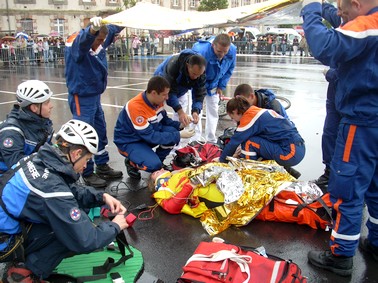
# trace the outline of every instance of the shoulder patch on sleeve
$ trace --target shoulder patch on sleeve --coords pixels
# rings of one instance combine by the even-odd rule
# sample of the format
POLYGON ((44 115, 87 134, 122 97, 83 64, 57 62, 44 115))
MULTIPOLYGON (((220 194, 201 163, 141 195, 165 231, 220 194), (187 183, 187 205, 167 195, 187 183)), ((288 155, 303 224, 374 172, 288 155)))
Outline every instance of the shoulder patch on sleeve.
POLYGON ((80 220, 81 216, 81 212, 79 208, 75 207, 71 209, 70 212, 70 216, 72 220, 76 221, 80 220))
POLYGON ((14 142, 12 138, 5 138, 3 142, 3 146, 6 148, 11 148, 14 144, 14 142))

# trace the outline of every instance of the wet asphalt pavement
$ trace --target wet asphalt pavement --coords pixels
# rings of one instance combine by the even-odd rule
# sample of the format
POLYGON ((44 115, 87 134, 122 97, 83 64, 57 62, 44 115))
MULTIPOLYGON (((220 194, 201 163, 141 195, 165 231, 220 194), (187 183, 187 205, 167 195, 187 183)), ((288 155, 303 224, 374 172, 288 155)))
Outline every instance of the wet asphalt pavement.
MULTIPOLYGON (((235 70, 226 90, 226 95, 231 96, 236 86, 241 83, 248 83, 255 88, 270 88, 278 95, 288 98, 292 102, 288 114, 306 143, 306 155, 303 161, 294 168, 302 173, 300 180, 306 181, 315 179, 323 173, 321 150, 321 136, 325 113, 325 104, 327 83, 322 72, 325 67, 312 58, 281 56, 251 56, 238 56, 235 70)), ((264 222, 255 220, 245 227, 239 228, 230 228, 217 236, 235 244, 257 247, 264 246, 268 253, 287 259, 291 259, 301 267, 303 274, 307 276, 309 282, 378 282, 378 264, 369 257, 357 251, 354 260, 354 268, 352 277, 343 278, 310 265, 307 261, 307 251, 315 249, 327 249, 330 232, 312 229, 302 225, 284 223, 264 222)), ((212 237, 207 234, 198 220, 185 215, 170 215, 158 207, 149 221, 136 221, 133 227, 127 230, 128 239, 131 244, 142 252, 144 258, 145 272, 138 282, 156 282, 157 277, 167 283, 174 283, 181 273, 181 268, 192 254, 200 241, 210 241, 212 237)), ((125 203, 130 202, 132 208, 142 204, 150 205, 154 204, 151 193, 146 187, 148 174, 143 173, 140 181, 132 180, 127 176, 122 157, 118 153, 113 142, 113 128, 119 112, 126 102, 145 88, 157 65, 165 59, 165 56, 141 57, 126 61, 109 61, 109 71, 108 88, 102 98, 103 108, 106 115, 110 157, 110 165, 124 172, 123 183, 115 182, 110 183, 107 189, 125 203)), ((26 66, 0 67, 0 120, 4 119, 15 101, 15 91, 18 84, 27 79, 38 79, 46 82, 54 93, 52 100, 54 106, 52 118, 55 130, 72 117, 67 102, 67 89, 65 83, 63 64, 46 63, 39 66, 26 66)), ((225 127, 234 125, 229 118, 225 117, 220 120, 218 128, 220 135, 225 127)), ((366 236, 366 227, 360 233, 366 236)))

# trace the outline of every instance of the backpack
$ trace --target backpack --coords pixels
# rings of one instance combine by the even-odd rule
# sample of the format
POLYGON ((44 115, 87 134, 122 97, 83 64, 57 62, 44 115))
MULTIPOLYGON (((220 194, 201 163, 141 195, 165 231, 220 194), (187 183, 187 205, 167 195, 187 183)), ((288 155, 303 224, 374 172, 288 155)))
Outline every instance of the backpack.
POLYGON ((226 282, 249 283, 270 283, 279 282, 281 283, 290 282, 294 283, 307 282, 306 277, 302 276, 300 267, 290 260, 284 260, 275 256, 267 255, 263 247, 256 249, 249 247, 238 246, 221 242, 201 242, 193 254, 189 259, 183 268, 183 273, 176 283, 213 283, 226 282))
POLYGON ((222 151, 220 147, 216 144, 212 143, 207 143, 191 142, 186 146, 180 149, 176 150, 176 155, 172 161, 172 166, 174 170, 178 170, 183 168, 192 167, 197 167, 203 164, 210 162, 215 158, 220 157, 222 151))
POLYGON ((314 229, 323 229, 327 230, 332 227, 332 217, 331 213, 332 203, 331 204, 329 193, 327 193, 316 199, 313 202, 309 203, 304 202, 302 198, 298 194, 293 191, 283 190, 275 196, 269 204, 259 213, 255 219, 266 221, 291 222, 308 225, 314 229))
POLYGON ((227 144, 230 140, 231 138, 234 134, 237 128, 236 126, 232 126, 227 128, 226 128, 221 136, 218 137, 217 143, 220 148, 223 149, 227 144))

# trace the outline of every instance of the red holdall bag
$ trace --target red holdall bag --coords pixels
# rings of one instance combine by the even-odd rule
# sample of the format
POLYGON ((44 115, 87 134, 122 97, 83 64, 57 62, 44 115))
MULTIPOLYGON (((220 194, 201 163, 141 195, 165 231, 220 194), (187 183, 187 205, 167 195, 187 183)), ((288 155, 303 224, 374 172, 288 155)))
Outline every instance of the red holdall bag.
POLYGON ((224 282, 247 283, 271 283, 278 282, 282 283, 289 282, 294 283, 307 282, 307 278, 302 276, 300 268, 296 264, 289 260, 285 260, 271 255, 263 255, 253 248, 245 247, 241 247, 230 244, 215 242, 201 242, 191 257, 183 268, 183 273, 176 283, 215 283, 224 282))
POLYGON ((220 147, 216 144, 212 143, 202 143, 194 141, 190 143, 186 146, 180 149, 176 150, 176 155, 171 164, 174 170, 179 170, 183 168, 192 167, 194 168, 212 161, 216 158, 220 156, 222 151, 220 147))
POLYGON ((283 190, 275 196, 267 206, 262 209, 255 219, 266 221, 289 222, 308 225, 314 229, 324 229, 328 231, 328 229, 332 228, 332 216, 331 211, 332 205, 329 194, 328 192, 310 203, 306 203, 295 191, 283 190))

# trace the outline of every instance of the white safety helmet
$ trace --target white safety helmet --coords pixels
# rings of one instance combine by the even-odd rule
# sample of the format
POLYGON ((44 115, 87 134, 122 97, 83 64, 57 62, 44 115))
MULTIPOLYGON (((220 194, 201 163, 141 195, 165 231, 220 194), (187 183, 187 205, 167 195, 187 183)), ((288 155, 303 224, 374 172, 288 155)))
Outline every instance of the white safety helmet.
POLYGON ((37 80, 28 80, 18 85, 16 93, 17 99, 18 102, 21 107, 25 107, 31 104, 39 104, 44 102, 49 99, 52 95, 53 93, 50 89, 44 82, 37 80))
POLYGON ((86 147, 91 154, 97 154, 98 150, 98 145, 99 141, 98 136, 96 130, 92 126, 85 122, 78 120, 72 119, 63 125, 57 134, 56 139, 62 137, 66 141, 72 144, 77 145, 82 145, 86 147))

